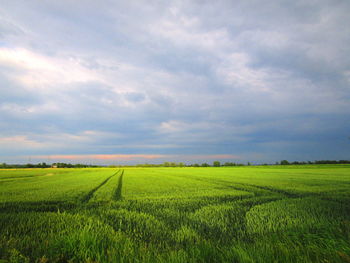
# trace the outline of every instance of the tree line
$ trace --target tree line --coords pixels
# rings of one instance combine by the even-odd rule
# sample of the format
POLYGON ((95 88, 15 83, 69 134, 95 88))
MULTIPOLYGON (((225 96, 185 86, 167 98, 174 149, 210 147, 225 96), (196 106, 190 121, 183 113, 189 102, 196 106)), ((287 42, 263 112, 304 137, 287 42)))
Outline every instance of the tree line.
MULTIPOLYGON (((241 166, 249 166, 253 165, 249 162, 245 163, 228 162, 222 163, 219 161, 215 161, 211 164, 207 163, 208 162, 200 163, 186 164, 182 162, 165 162, 161 164, 149 164, 123 165, 111 165, 107 167, 220 167, 241 166)), ((23 164, 12 164, 0 163, 0 169, 9 169, 32 168, 78 168, 105 167, 107 166, 98 165, 82 164, 60 163, 61 162, 49 164, 42 162, 43 163, 31 164, 33 163, 23 164)), ((308 162, 302 161, 301 162, 297 161, 290 162, 287 160, 282 160, 282 161, 271 164, 264 163, 260 164, 253 164, 256 165, 296 165, 319 164, 350 164, 350 160, 326 160, 306 161, 308 162)))
POLYGON ((290 162, 287 160, 282 160, 280 163, 276 162, 277 166, 278 164, 283 165, 298 165, 315 164, 350 164, 350 160, 317 160, 313 162, 311 161, 304 162, 300 162, 296 161, 290 162))
POLYGON ((79 168, 96 167, 100 167, 97 165, 77 164, 63 163, 56 163, 48 164, 44 162, 40 163, 34 164, 33 163, 21 164, 12 164, 0 163, 0 169, 13 169, 32 168, 79 168))

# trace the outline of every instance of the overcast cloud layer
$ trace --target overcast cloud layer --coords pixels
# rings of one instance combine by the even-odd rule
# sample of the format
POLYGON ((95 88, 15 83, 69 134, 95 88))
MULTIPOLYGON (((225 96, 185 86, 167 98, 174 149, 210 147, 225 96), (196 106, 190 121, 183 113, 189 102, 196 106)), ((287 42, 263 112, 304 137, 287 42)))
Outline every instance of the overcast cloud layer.
POLYGON ((221 160, 271 162, 281 160, 350 159, 350 153, 350 15, 350 2, 345 0, 297 1, 52 1, 6 1, 0 0, 0 161, 18 162, 54 160, 104 162, 158 162, 166 160, 189 161, 221 160))

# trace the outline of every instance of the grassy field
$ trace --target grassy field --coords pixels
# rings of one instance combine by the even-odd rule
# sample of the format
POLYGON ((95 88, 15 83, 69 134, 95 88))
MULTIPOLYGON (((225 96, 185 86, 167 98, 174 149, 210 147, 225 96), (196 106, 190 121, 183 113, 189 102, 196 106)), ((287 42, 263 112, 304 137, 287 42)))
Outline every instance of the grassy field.
POLYGON ((280 166, 213 168, 137 168, 115 169, 109 168, 0 170, 0 262, 214 262, 350 262, 350 165, 305 165, 301 166, 280 166))

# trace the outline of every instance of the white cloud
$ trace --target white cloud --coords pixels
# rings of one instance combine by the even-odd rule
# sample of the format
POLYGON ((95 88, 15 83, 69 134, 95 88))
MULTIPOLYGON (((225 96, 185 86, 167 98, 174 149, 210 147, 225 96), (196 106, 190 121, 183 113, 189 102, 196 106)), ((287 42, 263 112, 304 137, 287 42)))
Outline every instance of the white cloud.
POLYGON ((14 68, 18 70, 15 77, 27 88, 44 89, 60 84, 64 84, 74 82, 85 82, 98 80, 98 78, 94 72, 82 67, 72 59, 68 58, 56 58, 42 55, 23 48, 0 48, 0 63, 14 68))
POLYGON ((232 85, 237 86, 243 89, 251 89, 251 91, 268 91, 268 79, 272 72, 266 69, 255 69, 249 66, 250 60, 249 56, 244 53, 232 53, 226 57, 216 70, 217 74, 222 78, 229 84, 232 85))

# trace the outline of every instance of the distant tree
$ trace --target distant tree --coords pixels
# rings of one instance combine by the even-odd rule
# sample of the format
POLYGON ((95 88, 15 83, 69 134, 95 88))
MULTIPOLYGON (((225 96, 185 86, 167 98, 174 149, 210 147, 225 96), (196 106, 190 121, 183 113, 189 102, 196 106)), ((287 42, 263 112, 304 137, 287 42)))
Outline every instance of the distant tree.
POLYGON ((283 160, 279 163, 282 165, 289 165, 290 164, 287 160, 283 160))
POLYGON ((247 162, 247 165, 250 166, 252 164, 249 162, 247 162))
POLYGON ((179 162, 181 163, 178 163, 179 168, 180 167, 184 167, 185 166, 183 162, 179 162))
POLYGON ((199 167, 200 165, 196 163, 192 165, 195 167, 199 167))
POLYGON ((230 162, 226 162, 221 166, 236 166, 236 163, 230 162))
POLYGON ((202 163, 201 167, 202 166, 203 167, 207 167, 211 166, 207 163, 202 163))
POLYGON ((220 165, 221 165, 219 161, 214 161, 213 164, 214 167, 220 167, 220 165))

